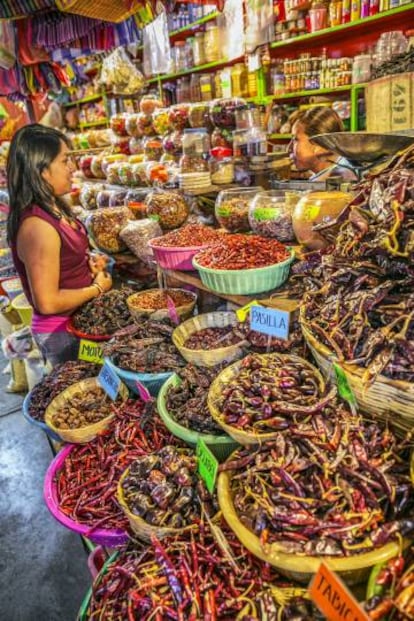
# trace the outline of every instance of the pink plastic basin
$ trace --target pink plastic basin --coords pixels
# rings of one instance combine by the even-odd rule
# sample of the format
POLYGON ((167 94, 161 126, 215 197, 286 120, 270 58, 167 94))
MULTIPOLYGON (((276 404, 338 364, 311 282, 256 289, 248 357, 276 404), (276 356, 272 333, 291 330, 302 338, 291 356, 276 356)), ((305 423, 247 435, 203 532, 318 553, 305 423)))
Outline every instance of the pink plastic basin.
POLYGON ((118 547, 126 544, 129 539, 127 533, 122 529, 110 529, 98 528, 94 529, 86 524, 81 524, 70 518, 61 511, 59 507, 55 478, 55 474, 62 468, 66 458, 77 445, 69 444, 58 453, 49 466, 45 476, 44 489, 44 497, 47 507, 54 518, 64 526, 80 535, 86 537, 95 543, 107 547, 118 547))
POLYGON ((183 247, 164 247, 153 245, 150 240, 149 245, 153 251, 156 262, 161 268, 174 270, 189 271, 194 271, 194 268, 192 264, 192 258, 205 246, 183 247))

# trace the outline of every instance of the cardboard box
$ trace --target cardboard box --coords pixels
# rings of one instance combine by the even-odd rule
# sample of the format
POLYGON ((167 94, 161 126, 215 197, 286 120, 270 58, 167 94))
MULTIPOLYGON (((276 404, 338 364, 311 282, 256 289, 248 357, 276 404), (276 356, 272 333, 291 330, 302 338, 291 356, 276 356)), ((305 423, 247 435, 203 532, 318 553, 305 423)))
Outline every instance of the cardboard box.
POLYGON ((367 85, 365 92, 367 127, 367 131, 374 132, 384 132, 405 130, 414 128, 414 72, 387 76, 373 81, 367 85))

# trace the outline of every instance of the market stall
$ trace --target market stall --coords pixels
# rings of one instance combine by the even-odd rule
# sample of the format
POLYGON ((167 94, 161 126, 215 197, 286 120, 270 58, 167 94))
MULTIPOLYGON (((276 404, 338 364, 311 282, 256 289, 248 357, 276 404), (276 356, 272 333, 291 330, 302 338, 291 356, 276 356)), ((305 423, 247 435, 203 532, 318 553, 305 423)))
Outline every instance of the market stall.
MULTIPOLYGON (((22 412, 33 428, 47 434, 55 455, 45 475, 44 498, 51 515, 64 527, 78 533, 89 546, 93 582, 79 610, 79 620, 307 619, 335 618, 329 596, 314 594, 322 580, 340 580, 339 605, 352 607, 356 619, 413 619, 414 463, 412 437, 414 410, 413 201, 414 157, 411 111, 397 136, 378 124, 375 133, 358 132, 365 124, 364 92, 369 81, 395 70, 409 75, 412 53, 408 32, 394 32, 402 17, 413 18, 414 4, 355 3, 348 15, 345 2, 268 2, 257 16, 250 1, 244 2, 245 24, 239 22, 241 3, 228 0, 223 6, 187 3, 157 11, 145 3, 127 3, 99 29, 94 14, 85 13, 80 2, 50 2, 52 31, 45 32, 46 12, 30 14, 8 30, 29 44, 36 28, 38 63, 29 63, 24 51, 8 71, 19 72, 21 66, 49 65, 59 83, 55 88, 32 69, 38 84, 18 84, 12 94, 22 97, 53 94, 61 107, 75 172, 67 200, 88 234, 89 242, 112 276, 112 285, 72 310, 66 328, 78 344, 76 359, 57 365, 29 388, 22 412), (312 106, 328 112, 341 129, 305 134, 308 147, 324 164, 314 177, 298 165, 297 151, 286 152, 289 139, 302 140, 300 124, 312 106), (338 162, 354 175, 351 180, 337 175, 338 162), (58 53, 64 32, 70 47, 66 56, 58 53), (363 59, 366 45, 376 46, 375 57, 363 59), (58 56, 65 60, 65 74, 59 74, 58 56), (240 27, 240 43, 228 34, 240 27)), ((31 309, 26 300, 13 329, 30 323, 31 309)))

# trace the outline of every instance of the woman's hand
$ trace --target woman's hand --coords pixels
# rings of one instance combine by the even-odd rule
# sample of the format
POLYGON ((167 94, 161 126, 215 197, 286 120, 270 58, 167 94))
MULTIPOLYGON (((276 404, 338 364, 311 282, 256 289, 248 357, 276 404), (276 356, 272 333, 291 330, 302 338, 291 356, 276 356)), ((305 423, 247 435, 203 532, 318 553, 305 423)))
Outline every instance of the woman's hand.
POLYGON ((106 255, 101 253, 90 253, 88 263, 91 273, 94 277, 100 272, 105 271, 110 258, 106 255))
POLYGON ((94 283, 95 283, 101 287, 104 292, 108 291, 111 289, 112 285, 112 279, 111 275, 107 272, 103 271, 99 271, 96 275, 94 279, 94 283))

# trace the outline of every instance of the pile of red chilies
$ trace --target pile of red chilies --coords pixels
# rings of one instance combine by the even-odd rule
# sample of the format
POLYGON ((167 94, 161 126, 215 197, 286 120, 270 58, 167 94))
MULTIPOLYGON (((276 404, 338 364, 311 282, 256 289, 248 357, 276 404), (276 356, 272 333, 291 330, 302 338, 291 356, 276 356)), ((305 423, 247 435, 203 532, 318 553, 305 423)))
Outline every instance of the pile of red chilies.
POLYGON ((158 247, 188 247, 205 246, 205 245, 217 242, 223 235, 223 233, 208 226, 201 224, 190 224, 169 232, 162 236, 151 240, 151 244, 158 247))
POLYGON ((77 522, 89 525, 91 532, 99 527, 127 529, 128 521, 116 502, 116 492, 119 479, 126 468, 137 458, 159 450, 164 446, 178 442, 167 430, 151 407, 150 412, 141 400, 133 401, 128 401, 118 408, 116 417, 106 431, 90 442, 84 445, 75 445, 65 460, 63 466, 56 476, 58 502, 60 510, 66 515, 77 522))
POLYGON ((289 258, 290 253, 286 246, 274 239, 262 237, 258 235, 230 234, 224 236, 219 242, 199 252, 196 256, 197 261, 201 266, 215 269, 232 270, 250 269, 263 267, 273 265, 284 261, 289 258))
POLYGON ((107 619, 114 621, 170 621, 215 621, 221 619, 258 619, 255 598, 268 584, 286 586, 272 567, 253 556, 243 547, 230 529, 222 522, 218 532, 228 545, 229 557, 218 543, 217 530, 215 535, 206 523, 201 523, 199 532, 184 539, 179 537, 160 540, 153 538, 151 546, 141 553, 129 548, 121 552, 94 584, 88 612, 88 620, 107 619))

